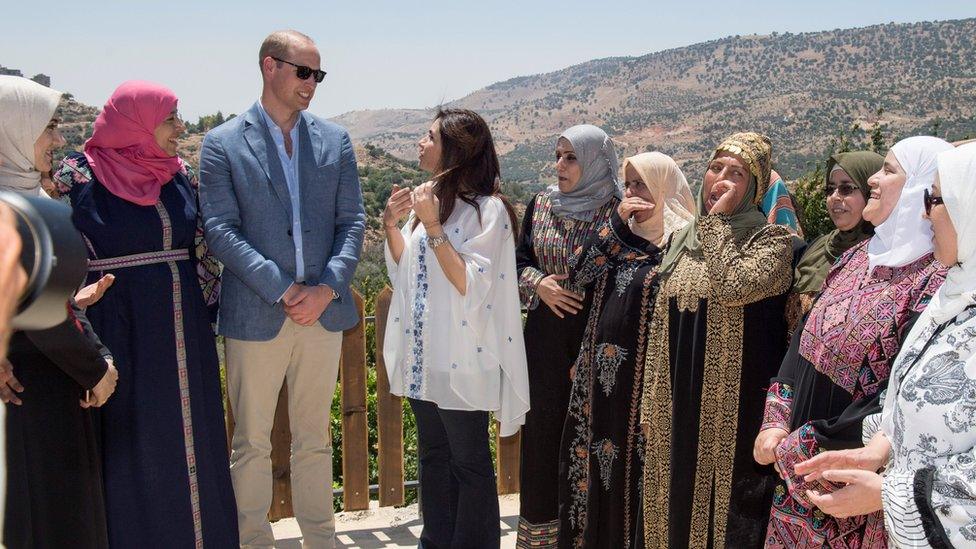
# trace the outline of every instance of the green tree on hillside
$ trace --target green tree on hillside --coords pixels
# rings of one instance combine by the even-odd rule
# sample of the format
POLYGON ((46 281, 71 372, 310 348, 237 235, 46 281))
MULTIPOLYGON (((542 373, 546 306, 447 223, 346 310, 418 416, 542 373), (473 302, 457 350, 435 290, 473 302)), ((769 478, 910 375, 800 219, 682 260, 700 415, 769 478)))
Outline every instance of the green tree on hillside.
POLYGON ((825 171, 823 166, 818 164, 815 169, 798 178, 794 184, 793 194, 800 219, 802 220, 804 237, 810 241, 833 230, 834 226, 827 212, 824 193, 825 179, 825 171))
POLYGON ((889 146, 885 136, 885 132, 888 126, 880 121, 884 113, 884 107, 878 107, 875 113, 876 116, 874 124, 870 132, 870 149, 878 154, 885 155, 889 146))
POLYGON ((218 110, 215 114, 198 117, 198 121, 195 123, 186 121, 185 123, 188 133, 194 134, 205 133, 211 129, 212 129, 235 117, 235 114, 230 114, 225 117, 222 112, 218 110))

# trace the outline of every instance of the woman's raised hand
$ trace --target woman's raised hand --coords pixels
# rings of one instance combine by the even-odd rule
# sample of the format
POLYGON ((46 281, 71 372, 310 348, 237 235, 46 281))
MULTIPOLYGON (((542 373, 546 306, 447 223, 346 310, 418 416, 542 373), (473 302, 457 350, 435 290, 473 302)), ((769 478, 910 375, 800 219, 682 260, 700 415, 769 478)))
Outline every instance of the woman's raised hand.
POLYGON ((429 181, 420 185, 413 190, 413 209, 418 219, 429 229, 439 224, 440 220, 439 200, 434 193, 434 181, 429 181))
POLYGON ((412 192, 410 188, 401 188, 395 183, 392 187, 391 193, 383 213, 383 224, 385 229, 391 229, 396 230, 398 222, 407 215, 413 206, 412 199, 412 192))
POLYGON ((648 202, 640 197, 632 196, 623 199, 618 206, 617 213, 622 220, 626 221, 635 214, 640 211, 650 211, 654 209, 655 205, 648 202))
POLYGON ((845 518, 868 514, 883 509, 882 495, 883 487, 883 477, 877 473, 863 470, 830 470, 825 472, 824 476, 826 480, 837 483, 844 483, 844 487, 832 493, 822 494, 813 490, 807 490, 806 494, 810 501, 823 512, 838 518, 845 518))
POLYGON ((712 194, 719 196, 709 212, 710 215, 723 214, 731 214, 735 209, 737 204, 733 202, 735 198, 734 185, 726 181, 716 182, 712 189, 712 194))

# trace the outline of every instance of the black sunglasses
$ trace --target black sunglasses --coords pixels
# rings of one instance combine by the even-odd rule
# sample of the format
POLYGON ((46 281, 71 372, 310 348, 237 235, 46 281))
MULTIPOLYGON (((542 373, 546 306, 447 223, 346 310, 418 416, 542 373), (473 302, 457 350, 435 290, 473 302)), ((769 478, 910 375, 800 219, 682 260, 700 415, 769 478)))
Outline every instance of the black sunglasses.
POLYGON ((825 197, 829 197, 833 195, 835 191, 838 192, 841 197, 846 197, 851 195, 855 192, 861 190, 857 186, 849 184, 833 185, 835 184, 826 184, 824 191, 825 197))
POLYGON ((326 75, 327 73, 321 70, 313 69, 311 67, 300 65, 272 56, 271 58, 276 61, 288 64, 294 66, 296 69, 296 75, 299 79, 304 80, 308 79, 310 76, 314 77, 315 83, 321 83, 326 75))
POLYGON ((926 215, 930 215, 931 210, 934 205, 944 204, 943 197, 939 196, 935 196, 930 193, 929 189, 924 189, 923 198, 925 211, 926 215))

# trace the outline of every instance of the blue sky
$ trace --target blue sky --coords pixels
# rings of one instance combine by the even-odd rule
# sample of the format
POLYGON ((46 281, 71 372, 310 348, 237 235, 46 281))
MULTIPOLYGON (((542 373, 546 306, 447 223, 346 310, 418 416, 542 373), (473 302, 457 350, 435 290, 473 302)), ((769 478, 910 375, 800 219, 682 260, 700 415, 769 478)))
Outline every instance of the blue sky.
POLYGON ((500 0, 474 2, 437 0, 412 2, 386 0, 333 2, 320 0, 123 2, 118 0, 82 2, 6 2, 0 10, 0 64, 23 70, 28 76, 41 71, 52 76, 54 88, 71 92, 83 102, 100 106, 120 82, 133 78, 150 79, 171 86, 181 98, 180 109, 189 119, 221 109, 224 113, 244 111, 261 93, 256 50, 270 30, 293 27, 312 36, 319 46, 328 75, 318 90, 310 111, 326 116, 367 108, 432 106, 464 95, 486 85, 513 77, 552 71, 594 58, 643 54, 737 34, 813 31, 865 26, 879 23, 958 19, 976 16, 976 1, 927 0, 778 2, 687 1, 683 2, 500 0))

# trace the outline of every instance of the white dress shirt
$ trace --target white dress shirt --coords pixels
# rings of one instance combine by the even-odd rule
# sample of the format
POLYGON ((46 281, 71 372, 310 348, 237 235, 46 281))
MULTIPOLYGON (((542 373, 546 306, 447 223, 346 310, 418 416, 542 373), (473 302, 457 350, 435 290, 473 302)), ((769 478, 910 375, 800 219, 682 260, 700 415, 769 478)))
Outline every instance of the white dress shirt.
POLYGON ((290 199, 292 212, 292 235, 295 249, 296 261, 296 283, 304 282, 305 276, 305 270, 302 247, 303 243, 302 234, 301 211, 299 177, 299 131, 300 119, 296 121, 289 133, 292 145, 292 153, 289 157, 285 144, 283 131, 270 117, 259 100, 258 105, 268 127, 278 153, 278 157, 285 177, 290 199))

